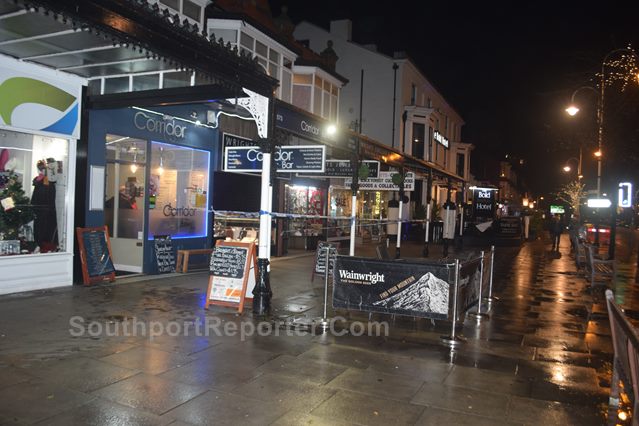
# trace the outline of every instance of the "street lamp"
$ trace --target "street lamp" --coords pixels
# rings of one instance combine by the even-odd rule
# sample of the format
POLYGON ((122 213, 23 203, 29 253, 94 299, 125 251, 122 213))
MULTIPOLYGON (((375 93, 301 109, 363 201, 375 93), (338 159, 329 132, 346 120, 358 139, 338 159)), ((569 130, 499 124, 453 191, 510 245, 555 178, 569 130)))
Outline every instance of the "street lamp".
POLYGON ((626 48, 614 49, 604 56, 602 61, 599 85, 597 89, 590 86, 583 86, 575 90, 571 97, 571 105, 565 110, 569 115, 574 116, 579 112, 579 109, 574 103, 575 96, 580 90, 585 89, 593 90, 598 94, 597 105, 597 124, 598 128, 597 137, 597 141, 598 151, 594 154, 597 158, 597 194, 601 196, 602 156, 604 112, 604 102, 605 88, 607 83, 606 78, 606 67, 610 65, 614 65, 618 67, 631 67, 630 72, 626 73, 616 73, 611 76, 614 81, 620 79, 625 82, 623 88, 630 80, 632 75, 633 79, 637 74, 637 63, 639 59, 634 51, 630 46, 626 48), (611 63, 609 60, 612 56, 622 52, 622 59, 611 63))
POLYGON ((571 171, 572 169, 570 165, 568 163, 572 160, 574 160, 577 164, 577 177, 579 181, 583 178, 582 171, 582 151, 580 146, 579 155, 579 159, 575 158, 576 157, 571 157, 566 160, 566 164, 563 167, 563 171, 567 173, 571 171))

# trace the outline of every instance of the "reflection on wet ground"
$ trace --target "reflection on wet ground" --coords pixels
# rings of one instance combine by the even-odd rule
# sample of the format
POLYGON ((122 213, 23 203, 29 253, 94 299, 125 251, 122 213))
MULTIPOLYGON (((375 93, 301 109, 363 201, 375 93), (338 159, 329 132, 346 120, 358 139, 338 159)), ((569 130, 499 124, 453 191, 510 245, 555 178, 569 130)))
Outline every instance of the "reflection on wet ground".
MULTIPOLYGON (((242 327, 243 321, 253 322, 249 309, 240 317, 227 308, 203 309, 208 276, 203 272, 158 279, 123 279, 113 286, 65 289, 0 298, 0 423, 95 424, 301 424, 604 424, 611 372, 612 346, 601 286, 590 290, 585 279, 576 270, 566 237, 558 253, 549 252, 549 244, 539 241, 518 247, 498 248, 495 263, 495 294, 499 299, 490 304, 490 318, 479 322, 467 318, 459 332, 468 340, 453 351, 440 343, 440 336, 450 331, 447 322, 340 311, 329 313, 355 320, 390 321, 390 336, 384 337, 326 335, 284 328, 267 335, 253 335, 243 339, 237 334, 198 336, 173 333, 154 337, 114 335, 126 324, 175 321, 181 324, 214 321, 223 326, 242 327), (85 325, 95 321, 106 333, 89 333, 75 337, 70 319, 77 315, 85 325)), ((272 263, 273 318, 297 324, 321 314, 324 280, 310 281, 312 255, 272 263)), ((635 284, 635 256, 622 244, 618 251, 622 264, 615 288, 617 298, 634 320, 639 321, 639 298, 635 284)), ((407 245, 401 249, 406 257, 419 256, 422 247, 407 245)), ((359 253, 373 255, 372 248, 361 248, 359 253)))

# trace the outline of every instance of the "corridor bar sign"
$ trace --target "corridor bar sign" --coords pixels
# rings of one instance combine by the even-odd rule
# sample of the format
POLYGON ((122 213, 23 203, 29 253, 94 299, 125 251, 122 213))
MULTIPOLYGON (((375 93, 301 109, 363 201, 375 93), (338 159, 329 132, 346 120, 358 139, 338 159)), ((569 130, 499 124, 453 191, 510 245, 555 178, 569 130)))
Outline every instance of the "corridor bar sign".
POLYGON ((345 256, 337 256, 334 270, 333 307, 338 308, 438 319, 447 319, 451 311, 453 291, 450 284, 454 278, 454 265, 437 262, 428 263, 424 262, 397 262, 345 256))
POLYGON ((209 284, 207 292, 206 309, 212 304, 229 307, 237 308, 239 313, 242 313, 245 299, 250 298, 256 280, 257 262, 254 243, 247 243, 218 241, 211 255, 209 284))
MULTIPOLYGON (((324 168, 326 153, 326 147, 322 145, 300 145, 296 146, 287 146, 277 147, 272 157, 275 162, 277 172, 283 172, 324 173, 324 168)), ((258 172, 262 170, 262 159, 263 153, 259 147, 225 147, 224 152, 224 157, 223 170, 227 172, 258 172)))
POLYGON ((78 244, 84 284, 86 285, 107 280, 111 282, 115 281, 115 269, 112 258, 108 228, 106 225, 101 227, 84 228, 76 227, 76 233, 78 244))

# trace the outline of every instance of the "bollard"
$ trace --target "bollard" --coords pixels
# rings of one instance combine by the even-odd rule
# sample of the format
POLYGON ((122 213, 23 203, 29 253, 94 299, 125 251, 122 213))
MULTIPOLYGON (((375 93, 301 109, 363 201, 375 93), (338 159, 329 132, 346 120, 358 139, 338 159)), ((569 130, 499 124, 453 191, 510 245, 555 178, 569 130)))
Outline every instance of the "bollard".
POLYGON ((499 300, 499 298, 495 297, 492 296, 493 285, 494 269, 494 265, 495 245, 491 246, 490 264, 489 287, 489 292, 488 297, 484 298, 484 299, 488 301, 489 305, 494 301, 499 300))
POLYGON ((458 304, 457 302, 459 279, 460 268, 459 259, 455 259, 455 264, 454 292, 453 297, 453 316, 451 332, 450 336, 441 336, 440 339, 443 343, 451 347, 455 347, 466 340, 461 337, 456 335, 456 329, 458 304))
POLYGON ((485 251, 480 251, 480 275, 478 305, 477 312, 468 313, 468 316, 474 317, 479 324, 481 321, 481 319, 487 318, 490 316, 487 314, 482 312, 482 304, 483 296, 482 298, 483 286, 484 264, 485 251))

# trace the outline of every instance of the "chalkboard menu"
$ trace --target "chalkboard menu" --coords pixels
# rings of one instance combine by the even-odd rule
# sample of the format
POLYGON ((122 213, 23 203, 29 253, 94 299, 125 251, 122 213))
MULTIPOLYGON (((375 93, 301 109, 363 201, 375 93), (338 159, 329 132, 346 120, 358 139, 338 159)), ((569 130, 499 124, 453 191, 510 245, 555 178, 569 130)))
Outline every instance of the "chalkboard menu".
POLYGON ((154 235, 154 246, 157 269, 158 273, 170 273, 175 272, 175 257, 171 237, 167 235, 154 235))
POLYGON ((249 243, 218 241, 212 253, 210 263, 210 275, 207 296, 206 309, 211 303, 223 306, 236 307, 241 314, 245 298, 251 298, 246 294, 251 291, 256 279, 257 263, 254 243, 249 243))
POLYGON ((314 279, 314 275, 317 274, 322 274, 322 275, 326 273, 326 265, 327 261, 326 256, 326 250, 329 249, 329 274, 333 274, 332 273, 334 266, 335 259, 337 255, 337 246, 333 244, 329 243, 325 241, 319 241, 316 250, 314 268, 312 276, 312 282, 314 279))
POLYGON ((499 223, 499 231, 500 237, 504 237, 521 238, 522 234, 522 224, 521 217, 507 216, 500 218, 499 223))
POLYGON ((112 259, 108 228, 104 225, 103 227, 87 228, 76 228, 76 233, 78 241, 81 262, 83 275, 83 281, 85 285, 106 280, 111 281, 115 281, 115 269, 112 259))

